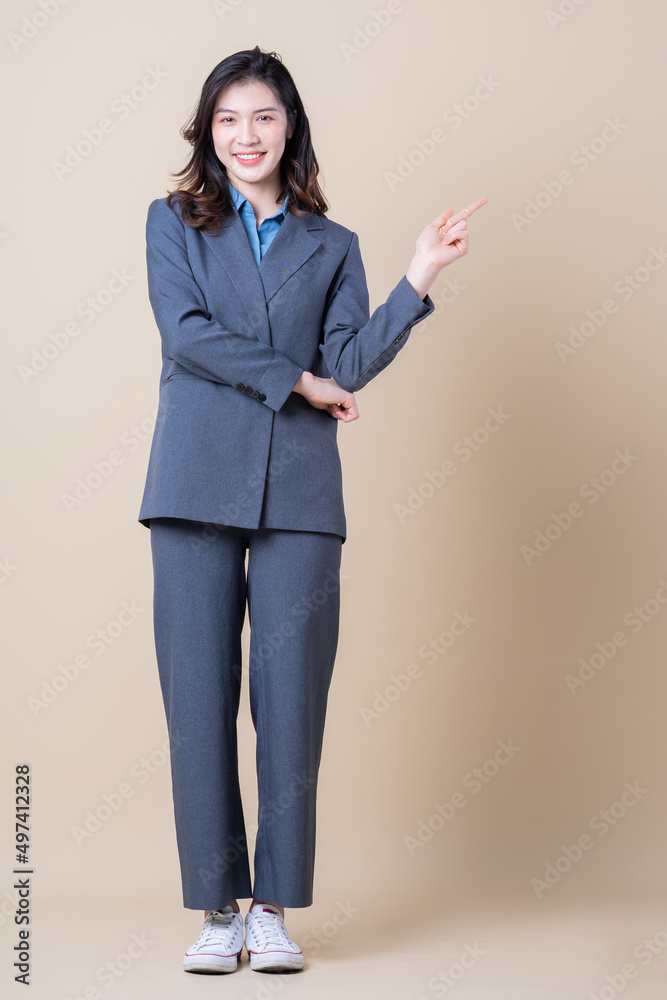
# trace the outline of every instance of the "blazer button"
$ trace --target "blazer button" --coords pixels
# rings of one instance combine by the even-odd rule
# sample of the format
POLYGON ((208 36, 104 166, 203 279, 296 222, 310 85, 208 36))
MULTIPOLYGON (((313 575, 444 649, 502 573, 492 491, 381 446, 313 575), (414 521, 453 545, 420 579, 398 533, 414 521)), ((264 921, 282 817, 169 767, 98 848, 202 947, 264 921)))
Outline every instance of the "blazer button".
POLYGON ((240 390, 244 390, 245 388, 244 384, 240 382, 238 384, 237 382, 235 387, 240 390))
POLYGON ((261 401, 265 401, 266 399, 266 395, 262 393, 260 393, 258 397, 259 400, 261 401))
POLYGON ((251 395, 252 397, 257 399, 259 398, 259 394, 257 390, 252 390, 251 395))

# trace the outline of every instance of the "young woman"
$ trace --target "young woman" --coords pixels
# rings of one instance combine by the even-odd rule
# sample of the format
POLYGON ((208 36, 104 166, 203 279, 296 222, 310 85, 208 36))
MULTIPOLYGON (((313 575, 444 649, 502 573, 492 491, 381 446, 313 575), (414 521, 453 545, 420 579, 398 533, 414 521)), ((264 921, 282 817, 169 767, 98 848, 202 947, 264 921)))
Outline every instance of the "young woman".
POLYGON ((315 849, 316 792, 328 692, 338 642, 340 557, 346 530, 336 426, 359 417, 354 394, 394 360, 415 324, 435 310, 427 291, 442 268, 468 252, 467 218, 488 199, 479 200, 455 215, 449 208, 422 230, 411 263, 385 302, 369 315, 368 292, 357 234, 327 218, 306 112, 293 81, 278 55, 255 48, 226 57, 206 78, 196 110, 182 134, 194 147, 179 188, 149 205, 146 234, 149 296, 162 341, 160 400, 139 521, 150 529, 154 579, 154 628, 159 675, 171 745, 171 772, 184 907, 204 910, 204 928, 182 963, 191 972, 233 972, 245 943, 238 899, 252 898, 245 922, 245 942, 252 970, 284 972, 303 968, 303 953, 286 933, 283 908, 311 906, 315 849), (241 683, 241 634, 247 605, 250 626, 249 693, 256 748, 259 809, 252 881, 238 776, 236 727, 241 683))

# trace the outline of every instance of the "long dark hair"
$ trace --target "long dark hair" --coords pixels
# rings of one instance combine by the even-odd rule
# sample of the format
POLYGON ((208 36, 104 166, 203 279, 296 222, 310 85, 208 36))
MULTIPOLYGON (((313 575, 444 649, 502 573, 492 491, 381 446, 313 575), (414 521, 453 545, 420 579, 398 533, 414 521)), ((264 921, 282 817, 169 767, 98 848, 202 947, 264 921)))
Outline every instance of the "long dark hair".
POLYGON ((288 211, 295 215, 312 213, 323 215, 330 209, 317 181, 319 166, 312 146, 309 122, 293 79, 276 52, 264 52, 257 46, 250 50, 241 50, 227 57, 214 68, 205 81, 197 107, 180 133, 193 147, 190 159, 181 171, 171 172, 171 176, 183 178, 178 188, 168 193, 167 202, 170 206, 173 199, 178 197, 182 220, 189 225, 207 232, 217 231, 222 221, 233 214, 234 206, 228 189, 226 168, 216 155, 211 132, 211 124, 216 101, 221 91, 229 85, 257 80, 267 85, 285 110, 288 129, 293 128, 292 136, 286 142, 280 165, 280 202, 289 194, 288 211))

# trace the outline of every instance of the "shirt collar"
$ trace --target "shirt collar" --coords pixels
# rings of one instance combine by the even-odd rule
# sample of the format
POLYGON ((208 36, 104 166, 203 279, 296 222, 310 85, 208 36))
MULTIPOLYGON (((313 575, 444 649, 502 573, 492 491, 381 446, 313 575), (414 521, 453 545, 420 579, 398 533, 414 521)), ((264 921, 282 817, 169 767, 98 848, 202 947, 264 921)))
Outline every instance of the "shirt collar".
MULTIPOLYGON (((229 180, 227 180, 229 191, 233 201, 239 211, 240 212, 247 198, 233 186, 229 180)), ((286 216, 287 207, 286 207, 289 199, 289 195, 287 195, 281 206, 271 218, 272 218, 281 213, 286 216)))

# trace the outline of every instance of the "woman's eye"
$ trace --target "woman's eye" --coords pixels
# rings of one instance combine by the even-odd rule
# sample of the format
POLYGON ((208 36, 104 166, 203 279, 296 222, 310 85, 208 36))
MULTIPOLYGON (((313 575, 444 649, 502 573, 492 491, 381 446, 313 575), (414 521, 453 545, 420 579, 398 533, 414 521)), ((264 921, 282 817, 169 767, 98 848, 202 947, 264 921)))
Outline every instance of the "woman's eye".
MULTIPOLYGON (((272 116, 266 115, 261 115, 257 117, 260 119, 264 119, 269 121, 273 120, 272 116)), ((221 123, 223 123, 234 120, 230 117, 224 117, 218 120, 221 123)))

